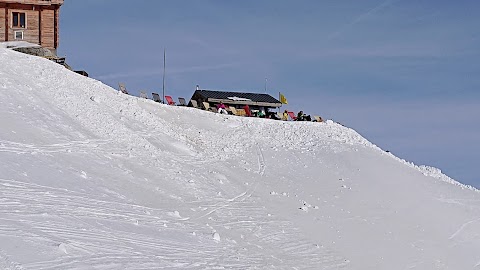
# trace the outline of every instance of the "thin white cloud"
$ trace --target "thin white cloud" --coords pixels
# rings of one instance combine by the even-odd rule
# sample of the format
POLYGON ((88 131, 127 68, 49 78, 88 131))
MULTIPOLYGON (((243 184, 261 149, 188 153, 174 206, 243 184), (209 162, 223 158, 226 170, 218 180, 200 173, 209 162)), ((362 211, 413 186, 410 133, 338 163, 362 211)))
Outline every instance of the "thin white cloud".
POLYGON ((378 5, 364 13, 361 14, 355 18, 350 22, 342 27, 338 30, 331 34, 327 37, 327 40, 332 40, 336 38, 346 31, 351 28, 355 25, 363 21, 382 10, 396 2, 395 0, 387 0, 378 5))
MULTIPOLYGON (((103 80, 108 80, 124 78, 141 77, 146 77, 159 75, 163 75, 163 68, 161 69, 138 69, 130 71, 115 73, 101 75, 96 78, 103 80)), ((221 64, 205 66, 196 66, 181 68, 175 68, 169 69, 167 66, 166 73, 169 74, 178 74, 196 72, 207 71, 233 67, 240 65, 237 63, 225 63, 221 64)))

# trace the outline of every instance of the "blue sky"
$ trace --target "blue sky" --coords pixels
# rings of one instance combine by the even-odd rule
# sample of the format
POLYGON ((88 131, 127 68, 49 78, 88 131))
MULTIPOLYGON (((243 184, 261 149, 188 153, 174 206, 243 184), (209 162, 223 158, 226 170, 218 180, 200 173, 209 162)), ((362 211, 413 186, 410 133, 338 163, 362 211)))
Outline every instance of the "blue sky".
POLYGON ((118 82, 124 82, 131 93, 138 95, 139 91, 158 92, 162 91, 163 49, 167 51, 166 93, 175 97, 190 98, 197 83, 204 89, 263 92, 267 78, 267 92, 276 97, 281 91, 289 101, 287 108, 296 111, 300 110, 334 120, 354 129, 380 147, 417 164, 435 166, 458 181, 480 187, 480 178, 476 170, 480 160, 480 39, 480 2, 472 0, 449 1, 367 0, 360 1, 276 0, 266 1, 192 0, 170 1, 139 0, 133 1, 102 0, 84 0, 80 1, 66 1, 61 11, 61 32, 59 54, 67 57, 67 62, 76 69, 86 70, 91 76, 117 88, 118 82))

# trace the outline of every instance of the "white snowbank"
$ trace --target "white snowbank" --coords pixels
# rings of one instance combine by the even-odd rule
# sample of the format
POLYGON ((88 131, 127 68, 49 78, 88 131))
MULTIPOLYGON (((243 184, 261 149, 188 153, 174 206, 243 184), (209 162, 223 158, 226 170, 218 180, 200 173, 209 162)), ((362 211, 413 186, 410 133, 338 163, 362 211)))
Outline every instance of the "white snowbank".
POLYGON ((0 48, 9 48, 13 49, 20 48, 29 48, 34 47, 34 48, 38 47, 42 47, 40 45, 31 43, 24 41, 10 41, 6 42, 0 42, 0 48))
POLYGON ((385 152, 369 142, 353 130, 335 123, 287 122, 216 114, 191 108, 170 106, 122 94, 98 81, 73 73, 50 61, 0 48, 0 240, 0 269, 358 269, 362 270, 381 269, 477 269, 480 261, 480 194, 473 188, 459 184, 434 168, 414 165, 385 152))

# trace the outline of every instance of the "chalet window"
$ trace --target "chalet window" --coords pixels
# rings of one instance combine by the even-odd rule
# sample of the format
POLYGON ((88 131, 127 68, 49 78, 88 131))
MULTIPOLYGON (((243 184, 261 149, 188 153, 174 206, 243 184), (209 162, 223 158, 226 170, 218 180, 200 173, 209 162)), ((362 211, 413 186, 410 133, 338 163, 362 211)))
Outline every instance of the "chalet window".
POLYGON ((13 27, 24 28, 26 27, 26 14, 21 12, 13 12, 12 15, 13 19, 13 23, 12 25, 13 27))
POLYGON ((14 36, 15 40, 23 40, 24 38, 23 31, 14 31, 14 36))

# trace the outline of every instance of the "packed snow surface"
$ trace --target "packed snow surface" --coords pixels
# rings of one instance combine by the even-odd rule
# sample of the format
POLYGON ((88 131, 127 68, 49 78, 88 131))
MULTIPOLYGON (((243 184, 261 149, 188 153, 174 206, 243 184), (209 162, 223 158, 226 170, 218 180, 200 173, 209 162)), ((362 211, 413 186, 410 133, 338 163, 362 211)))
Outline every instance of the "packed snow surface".
POLYGON ((30 43, 25 41, 11 41, 7 42, 1 42, 0 44, 0 48, 13 48, 11 49, 18 48, 33 48, 37 47, 40 48, 41 46, 37 44, 30 43))
POLYGON ((47 60, 0 48, 0 269, 344 269, 361 270, 384 269, 450 269, 455 270, 480 269, 480 193, 473 188, 459 184, 434 168, 416 166, 381 150, 350 129, 334 123, 288 122, 216 114, 191 108, 164 105, 123 94, 95 80, 83 77, 47 60))

